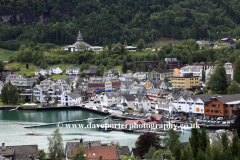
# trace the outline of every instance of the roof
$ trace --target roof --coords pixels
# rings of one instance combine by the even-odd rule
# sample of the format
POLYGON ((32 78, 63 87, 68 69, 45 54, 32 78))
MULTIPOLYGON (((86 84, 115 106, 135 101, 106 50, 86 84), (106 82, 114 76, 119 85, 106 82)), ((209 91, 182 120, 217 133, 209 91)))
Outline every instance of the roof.
POLYGON ((155 69, 153 70, 159 73, 167 73, 172 72, 173 74, 173 70, 167 69, 161 69, 159 70, 155 69))
POLYGON ((11 160, 9 159, 4 157, 0 155, 0 160, 11 160))
POLYGON ((136 94, 123 94, 122 96, 128 101, 135 101, 136 96, 137 98, 136 94))
POLYGON ((96 70, 100 67, 97 66, 91 66, 89 70, 96 70))
POLYGON ((171 94, 174 99, 177 99, 181 96, 185 99, 189 97, 189 96, 193 94, 194 96, 194 93, 190 91, 186 90, 174 90, 171 94))
MULTIPOLYGON (((8 146, 7 145, 6 150, 9 150, 11 148, 13 151, 14 149, 14 159, 22 160, 26 159, 27 160, 29 159, 29 156, 30 154, 37 155, 38 149, 38 145, 22 145, 20 146, 8 146)), ((0 153, 3 157, 4 155, 2 153, 2 147, 0 147, 0 153)))
POLYGON ((14 68, 4 68, 3 71, 9 71, 13 69, 14 68))
POLYGON ((117 97, 121 96, 121 92, 105 92, 105 95, 109 98, 113 97, 117 97))
MULTIPOLYGON (((72 154, 72 149, 78 147, 79 147, 80 143, 80 141, 76 142, 66 142, 66 145, 65 150, 68 158, 70 158, 72 154)), ((101 141, 91 141, 91 145, 92 147, 95 146, 101 146, 101 141)), ((83 141, 83 147, 87 147, 89 142, 90 141, 83 141)))
POLYGON ((81 97, 80 93, 79 95, 78 92, 70 92, 72 93, 68 93, 67 96, 72 97, 70 98, 75 99, 81 97))
POLYGON ((219 97, 216 98, 223 103, 228 103, 229 102, 236 101, 240 100, 240 94, 235 94, 231 95, 222 95, 219 97))
POLYGON ((148 93, 159 94, 160 95, 165 94, 169 94, 169 92, 164 89, 152 89, 145 91, 148 93))
POLYGON ((128 146, 119 146, 121 147, 117 147, 117 152, 118 158, 119 160, 121 156, 126 156, 124 155, 129 156, 131 155, 129 154, 131 154, 128 146))
POLYGON ((149 115, 147 119, 151 119, 152 116, 155 120, 159 121, 161 119, 162 115, 149 115))
POLYGON ((139 121, 141 124, 145 124, 147 123, 143 120, 127 120, 123 123, 125 124, 129 124, 127 125, 132 124, 137 124, 139 121))
MULTIPOLYGON (((99 159, 101 155, 102 157, 102 159, 105 160, 118 160, 117 149, 115 145, 111 145, 113 146, 95 146, 90 148, 86 147, 82 148, 85 150, 85 154, 88 160, 94 159, 92 160, 99 159)), ((73 148, 72 151, 73 156, 77 151, 78 148, 73 148)))
POLYGON ((93 88, 88 88, 86 91, 86 93, 93 93, 95 89, 93 88))
POLYGON ((80 67, 76 66, 71 66, 73 67, 69 67, 65 70, 78 70, 79 69, 80 71, 80 67))

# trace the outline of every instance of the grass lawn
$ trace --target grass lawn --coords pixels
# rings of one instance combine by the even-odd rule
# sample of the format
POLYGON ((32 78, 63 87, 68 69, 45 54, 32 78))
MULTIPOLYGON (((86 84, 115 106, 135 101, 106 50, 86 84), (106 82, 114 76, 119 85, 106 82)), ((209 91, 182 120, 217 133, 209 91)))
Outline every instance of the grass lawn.
POLYGON ((7 64, 6 67, 9 68, 13 68, 18 69, 19 67, 20 71, 16 72, 13 73, 17 74, 25 75, 32 76, 30 75, 35 74, 35 71, 38 67, 32 63, 26 63, 16 62, 12 62, 14 63, 7 64), (29 65, 28 69, 26 69, 26 64, 30 64, 29 65))
POLYGON ((68 76, 66 75, 51 75, 53 76, 49 76, 53 79, 59 80, 57 79, 61 78, 66 78, 68 76))
MULTIPOLYGON (((8 104, 10 105, 4 105, 2 101, 0 101, 0 107, 9 106, 16 107, 21 106, 25 106, 22 104, 26 104, 24 103, 19 103, 16 105, 8 104)), ((41 104, 37 104, 37 106, 41 106, 41 104)), ((29 103, 30 103, 30 102, 29 101, 29 103)), ((26 105, 26 107, 27 107, 27 106, 26 105)))
POLYGON ((10 56, 14 55, 15 53, 15 51, 12 51, 0 48, 0 60, 3 61, 8 61, 10 56))
POLYGON ((173 40, 173 45, 176 45, 186 40, 173 39, 169 37, 163 37, 154 42, 153 47, 154 48, 158 47, 159 48, 167 44, 169 43, 167 42, 172 42, 173 40))

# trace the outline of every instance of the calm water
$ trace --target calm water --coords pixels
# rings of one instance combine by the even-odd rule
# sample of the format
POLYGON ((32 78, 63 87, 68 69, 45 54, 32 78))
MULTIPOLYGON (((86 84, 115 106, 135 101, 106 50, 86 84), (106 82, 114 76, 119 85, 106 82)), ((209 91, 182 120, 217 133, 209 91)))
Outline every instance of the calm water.
MULTIPOLYGON (((28 111, 24 110, 14 111, 0 110, 0 144, 3 143, 8 146, 13 145, 24 145, 37 144, 40 149, 48 150, 48 142, 47 138, 58 126, 51 126, 32 128, 24 128, 24 126, 44 124, 45 123, 50 123, 67 121, 76 120, 86 119, 90 117, 93 118, 100 117, 104 116, 96 113, 92 113, 88 111, 74 110, 68 110, 36 111, 28 111), (26 135, 26 133, 34 130, 35 136, 26 135)), ((85 141, 94 141, 99 140, 103 143, 107 143, 119 141, 121 146, 129 146, 130 150, 134 146, 136 139, 139 137, 140 133, 129 133, 113 131, 108 132, 100 131, 96 129, 76 128, 68 128, 64 127, 59 129, 62 136, 65 147, 66 142, 75 141, 79 141, 80 137, 85 141)), ((102 124, 109 123, 116 124, 125 122, 123 121, 113 121, 110 119, 105 120, 97 120, 92 123, 97 124, 102 124)), ((180 137, 180 142, 187 142, 191 132, 187 131, 182 133, 180 137)), ((90 123, 86 122, 82 122, 85 126, 90 123)))

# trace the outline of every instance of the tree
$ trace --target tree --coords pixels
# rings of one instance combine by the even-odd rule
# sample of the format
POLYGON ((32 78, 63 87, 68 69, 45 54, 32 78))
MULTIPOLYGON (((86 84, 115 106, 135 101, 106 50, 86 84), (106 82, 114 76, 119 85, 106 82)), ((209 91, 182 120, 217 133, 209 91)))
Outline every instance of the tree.
POLYGON ((240 85, 235 81, 233 81, 230 85, 227 90, 228 95, 235 94, 239 94, 240 92, 240 85))
POLYGON ((97 76, 101 76, 102 74, 102 73, 101 69, 97 69, 96 74, 97 76))
POLYGON ((79 82, 77 82, 75 86, 77 89, 79 86, 79 82))
POLYGON ((19 95, 17 89, 17 87, 12 85, 10 82, 9 83, 5 83, 1 91, 2 95, 1 93, 1 97, 3 104, 16 104, 18 103, 18 99, 19 95))
POLYGON ((74 92, 74 87, 72 82, 71 88, 71 92, 74 92))
POLYGON ((83 43, 81 43, 77 45, 77 49, 81 50, 79 51, 84 51, 86 49, 86 45, 83 43))
POLYGON ((80 75, 80 77, 84 77, 86 74, 86 72, 81 72, 80 75))
POLYGON ((194 159, 195 158, 196 158, 198 151, 200 143, 198 142, 200 142, 199 133, 197 128, 192 128, 191 131, 192 135, 193 136, 189 137, 189 142, 192 149, 194 159))
POLYGON ((75 160, 87 160, 87 158, 85 155, 84 157, 85 151, 83 148, 83 146, 79 146, 77 150, 72 159, 75 160))
POLYGON ((29 65, 27 63, 26 65, 26 69, 28 69, 29 65))
POLYGON ((235 48, 238 49, 240 49, 240 41, 238 40, 235 44, 235 48))
POLYGON ((151 64, 149 67, 149 71, 150 73, 153 69, 153 66, 151 64))
POLYGON ((160 62, 159 65, 158 69, 165 69, 166 67, 164 63, 162 62, 160 62))
POLYGON ((24 96, 22 96, 22 103, 25 103, 26 101, 26 97, 24 96))
POLYGON ((160 139, 159 135, 155 134, 157 133, 148 132, 143 133, 145 134, 140 135, 137 142, 136 143, 137 148, 139 156, 138 154, 138 156, 142 158, 143 158, 143 157, 148 151, 151 146, 155 148, 155 149, 159 149, 161 148, 160 143, 161 139, 160 139))
POLYGON ((119 72, 115 72, 114 75, 115 76, 119 77, 119 72))
POLYGON ((125 60, 123 64, 122 71, 123 73, 127 73, 128 67, 126 62, 125 60))
POLYGON ((0 72, 2 72, 5 66, 4 62, 0 61, 0 72))
POLYGON ((151 146, 148 151, 144 156, 144 159, 152 159, 153 154, 157 151, 156 150, 153 146, 151 146))
POLYGON ((200 139, 201 145, 200 143, 200 148, 205 154, 205 151, 207 147, 208 143, 209 145, 208 137, 206 133, 205 127, 204 126, 201 130, 201 133, 198 135, 200 135, 200 139))
POLYGON ((44 150, 45 149, 39 149, 38 152, 38 158, 39 160, 43 160, 46 159, 46 155, 47 155, 44 150))
POLYGON ((45 60, 42 60, 41 65, 40 63, 40 68, 43 69, 47 69, 48 67, 48 65, 45 60))
POLYGON ((54 104, 56 107, 58 103, 58 97, 59 96, 55 97, 54 104))
POLYGON ((61 159, 59 158, 64 158, 64 149, 62 136, 59 131, 59 128, 58 128, 50 135, 53 137, 49 137, 47 138, 49 142, 48 148, 48 152, 49 158, 53 159, 55 160, 56 158, 61 159))
POLYGON ((133 62, 133 68, 132 69, 133 73, 136 73, 136 64, 137 63, 133 62))
MULTIPOLYGON (((235 64, 235 68, 233 76, 233 80, 240 84, 240 56, 236 59, 235 64)), ((240 44, 240 41, 239 42, 240 44)))
POLYGON ((167 57, 166 51, 162 49, 157 52, 158 60, 165 60, 163 59, 167 57))
POLYGON ((202 81, 205 82, 205 72, 204 67, 203 65, 202 74, 202 81))
POLYGON ((224 91, 228 86, 227 78, 226 73, 226 71, 222 63, 216 66, 216 67, 210 75, 208 79, 208 81, 207 85, 212 91, 216 92, 220 91, 224 91))
POLYGON ((139 39, 137 43, 137 49, 140 50, 144 49, 145 43, 143 39, 139 39))
POLYGON ((127 45, 127 42, 128 41, 124 40, 124 45, 128 46, 127 45))
POLYGON ((221 139, 223 147, 223 151, 226 151, 228 147, 227 136, 226 132, 225 134, 224 132, 221 136, 221 139))
POLYGON ((164 82, 168 83, 168 77, 164 77, 164 82))
POLYGON ((235 129, 232 140, 231 149, 233 157, 238 155, 238 145, 239 141, 237 129, 236 131, 235 129))
POLYGON ((108 46, 108 50, 111 51, 112 49, 111 43, 109 43, 108 46))
POLYGON ((232 38, 230 41, 230 44, 235 44, 235 42, 232 38))
POLYGON ((140 82, 138 78, 136 77, 135 76, 134 81, 136 81, 139 85, 140 82))
POLYGON ((164 145, 169 148, 170 151, 171 149, 172 153, 175 145, 180 145, 180 141, 179 139, 180 135, 175 131, 173 129, 169 129, 169 135, 168 137, 164 137, 163 142, 164 145))
POLYGON ((181 156, 181 147, 179 145, 175 145, 173 149, 174 157, 176 158, 180 158, 181 156))

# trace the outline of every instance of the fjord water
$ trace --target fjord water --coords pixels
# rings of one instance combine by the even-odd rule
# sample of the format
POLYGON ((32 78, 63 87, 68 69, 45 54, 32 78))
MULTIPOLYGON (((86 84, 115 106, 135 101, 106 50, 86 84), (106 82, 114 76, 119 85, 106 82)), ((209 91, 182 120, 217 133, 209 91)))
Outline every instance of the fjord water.
MULTIPOLYGON (((24 128, 24 126, 37 125, 48 123, 54 123, 68 121, 79 120, 91 118, 104 117, 104 115, 99 114, 81 110, 54 110, 42 111, 20 110, 16 111, 0 110, 0 144, 3 143, 8 146, 19 145, 24 145, 37 144, 40 149, 44 149, 46 152, 48 148, 48 142, 47 137, 51 136, 51 134, 57 127, 56 125, 48 126, 44 126, 33 128, 24 128), (26 135, 26 133, 32 131, 37 135, 26 135)), ((136 139, 139 137, 140 133, 130 133, 114 131, 99 131, 98 129, 76 128, 66 128, 64 124, 62 128, 60 124, 60 132, 62 135, 64 146, 65 147, 66 142, 79 142, 82 137, 84 141, 95 141, 100 140, 102 143, 119 142, 121 146, 129 146, 130 149, 134 148, 136 139)), ((104 124, 108 123, 115 124, 124 123, 124 121, 114 121, 110 119, 104 120, 97 120, 92 123, 95 124, 104 124)), ((190 131, 185 131, 187 132, 182 133, 180 137, 180 142, 187 142, 190 135, 190 131)), ((76 123, 79 124, 83 124, 85 128, 89 123, 87 122, 76 123)))

